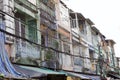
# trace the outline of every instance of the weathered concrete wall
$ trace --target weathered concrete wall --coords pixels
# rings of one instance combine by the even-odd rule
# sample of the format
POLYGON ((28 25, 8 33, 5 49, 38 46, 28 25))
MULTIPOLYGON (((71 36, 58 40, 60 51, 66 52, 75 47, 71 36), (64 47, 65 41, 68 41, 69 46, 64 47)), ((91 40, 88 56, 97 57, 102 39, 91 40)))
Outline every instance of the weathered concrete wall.
MULTIPOLYGON (((58 33, 62 35, 62 37, 63 37, 67 38, 65 40, 67 39, 68 40, 66 41, 71 43, 72 42, 71 35, 71 31, 70 22, 68 8, 63 4, 65 3, 61 3, 60 0, 57 0, 56 3, 56 16, 58 28, 58 33)), ((68 55, 62 54, 61 57, 60 61, 62 64, 62 68, 68 70, 72 70, 73 69, 72 65, 73 65, 72 61, 72 57, 68 55)), ((61 47, 63 52, 66 52, 67 49, 65 49, 65 45, 66 43, 68 47, 69 46, 70 51, 68 52, 71 54, 73 54, 72 47, 72 45, 63 41, 61 43, 61 47)))
POLYGON ((0 10, 3 10, 3 0, 0 0, 0 10))
POLYGON ((86 23, 87 34, 87 38, 88 42, 92 44, 92 35, 91 30, 91 26, 88 22, 84 22, 86 23))
MULTIPOLYGON (((3 11, 12 16, 14 16, 14 12, 13 14, 14 8, 14 0, 3 0, 3 11)), ((14 34, 14 28, 15 30, 14 25, 14 19, 11 17, 7 15, 5 15, 5 21, 6 31, 7 31, 14 34)), ((7 39, 8 38, 7 42, 9 43, 9 40, 11 42, 13 38, 9 36, 6 35, 7 39)))
POLYGON ((59 2, 57 6, 55 7, 57 8, 56 13, 58 25, 59 25, 66 30, 70 32, 71 30, 70 25, 70 21, 68 8, 63 5, 63 4, 59 2))

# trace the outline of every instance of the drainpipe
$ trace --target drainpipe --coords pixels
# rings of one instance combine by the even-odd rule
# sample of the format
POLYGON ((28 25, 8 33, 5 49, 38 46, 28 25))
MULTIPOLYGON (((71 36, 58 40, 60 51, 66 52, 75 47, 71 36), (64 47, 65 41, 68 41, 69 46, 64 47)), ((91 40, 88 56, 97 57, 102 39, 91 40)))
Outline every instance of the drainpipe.
POLYGON ((98 44, 98 51, 99 57, 98 57, 99 69, 101 70, 99 70, 101 77, 102 75, 102 64, 101 66, 102 63, 101 58, 102 60, 100 53, 100 44, 98 44))
MULTIPOLYGON (((112 50, 112 58, 113 62, 112 60, 113 64, 113 68, 114 67, 116 66, 115 65, 114 54, 112 50)), ((114 68, 114 70, 115 72, 115 68, 114 68)))

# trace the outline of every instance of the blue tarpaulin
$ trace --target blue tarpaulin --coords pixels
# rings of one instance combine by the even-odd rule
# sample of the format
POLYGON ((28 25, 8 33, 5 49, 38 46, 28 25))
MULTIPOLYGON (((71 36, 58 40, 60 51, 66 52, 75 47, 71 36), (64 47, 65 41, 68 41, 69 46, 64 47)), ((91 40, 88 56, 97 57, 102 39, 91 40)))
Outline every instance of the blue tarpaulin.
MULTIPOLYGON (((4 74, 6 76, 11 75, 16 77, 20 77, 24 76, 24 75, 16 71, 10 61, 6 50, 5 49, 5 33, 1 32, 0 33, 0 73, 4 74)), ((0 29, 5 30, 5 26, 3 21, 1 24, 0 22, 0 29)))

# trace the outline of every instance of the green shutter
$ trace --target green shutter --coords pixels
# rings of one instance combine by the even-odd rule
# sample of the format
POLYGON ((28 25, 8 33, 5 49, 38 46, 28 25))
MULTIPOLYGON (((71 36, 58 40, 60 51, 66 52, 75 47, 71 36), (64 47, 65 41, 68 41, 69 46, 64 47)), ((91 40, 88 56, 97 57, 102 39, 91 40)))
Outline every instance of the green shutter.
POLYGON ((29 40, 34 41, 32 42, 37 42, 37 27, 36 20, 31 20, 29 21, 28 22, 28 36, 29 40))

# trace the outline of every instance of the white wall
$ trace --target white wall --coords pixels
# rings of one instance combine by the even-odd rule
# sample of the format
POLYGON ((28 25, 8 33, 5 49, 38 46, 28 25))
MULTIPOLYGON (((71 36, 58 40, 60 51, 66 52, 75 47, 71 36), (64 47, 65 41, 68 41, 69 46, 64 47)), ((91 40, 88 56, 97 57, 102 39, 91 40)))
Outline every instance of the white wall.
MULTIPOLYGON (((57 23, 59 26, 57 27, 60 27, 64 29, 69 32, 70 32, 70 36, 71 34, 70 22, 69 15, 68 8, 65 7, 62 3, 58 2, 56 5, 56 11, 57 23)), ((72 70, 72 58, 70 56, 62 54, 62 60, 61 58, 62 64, 62 68, 68 70, 72 70)), ((71 51, 72 49, 72 45, 70 43, 70 49, 71 51)), ((69 41, 71 42, 72 41, 71 38, 71 36, 69 41)), ((63 46, 62 46, 63 48, 65 47, 63 46)), ((72 50, 71 52, 72 55, 72 50)), ((63 51, 64 51, 64 50, 63 49, 63 51)))
MULTIPOLYGON (((5 13, 5 20, 4 20, 6 28, 6 31, 13 34, 15 33, 14 19, 14 18, 11 17, 7 15, 8 14, 12 16, 14 17, 14 12, 13 14, 14 8, 14 0, 3 0, 3 10, 6 14, 7 13, 6 15, 5 13)), ((7 53, 12 57, 15 57, 15 48, 13 41, 14 38, 12 36, 8 36, 6 33, 6 40, 7 38, 6 42, 11 44, 11 43, 14 45, 12 45, 9 47, 5 49, 9 49, 11 47, 12 50, 10 50, 12 51, 7 53)))
MULTIPOLYGON (((12 16, 14 16, 13 12, 14 8, 14 1, 12 0, 4 0, 3 3, 3 7, 4 5, 3 10, 3 11, 12 16)), ((11 17, 7 15, 5 15, 5 19, 6 31, 7 31, 14 34, 14 28, 15 30, 14 23, 14 19, 11 17)), ((12 39, 12 37, 8 37, 11 39, 12 39)))
POLYGON ((86 23, 87 34, 87 38, 88 42, 90 42, 92 45, 92 35, 91 30, 91 26, 88 22, 84 22, 86 23))
POLYGON ((59 4, 60 12, 60 19, 58 19, 58 23, 61 23, 58 25, 62 25, 60 26, 67 30, 70 31, 71 30, 70 27, 70 20, 69 15, 68 8, 67 8, 61 3, 59 4))
POLYGON ((84 55, 85 56, 83 57, 87 57, 86 59, 85 58, 84 59, 84 67, 90 69, 91 67, 90 59, 88 59, 89 57, 89 49, 84 47, 84 55))

